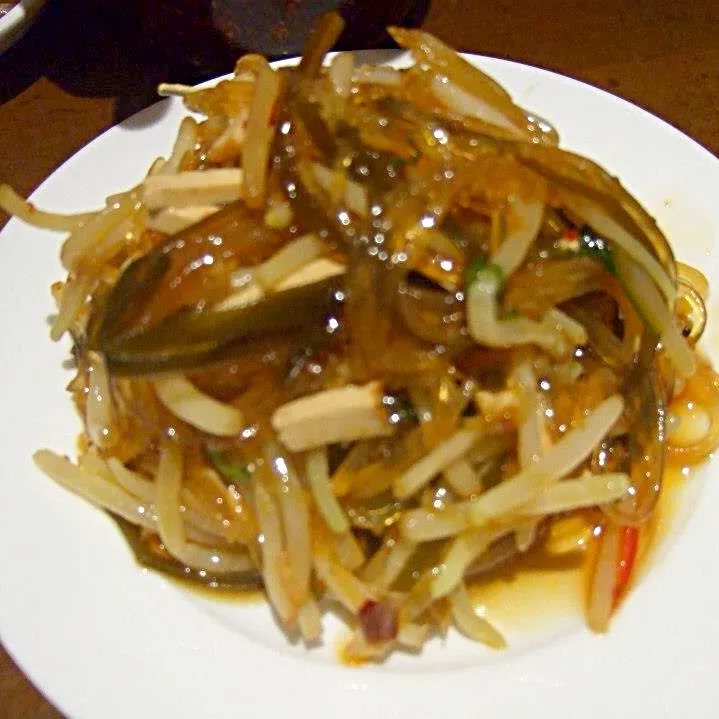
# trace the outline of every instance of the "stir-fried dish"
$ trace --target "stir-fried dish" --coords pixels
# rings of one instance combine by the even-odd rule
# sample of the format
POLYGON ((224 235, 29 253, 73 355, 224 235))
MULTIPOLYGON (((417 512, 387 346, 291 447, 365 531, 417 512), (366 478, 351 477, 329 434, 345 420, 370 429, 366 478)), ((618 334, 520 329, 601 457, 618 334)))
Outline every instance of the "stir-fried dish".
POLYGON ((552 542, 560 527, 575 534, 565 551, 584 552, 588 576, 587 623, 603 632, 632 580, 637 552, 661 491, 665 461, 697 463, 719 442, 717 378, 694 348, 705 326, 706 279, 677 261, 655 222, 619 182, 591 161, 559 148, 557 134, 547 122, 518 107, 497 83, 425 32, 392 29, 393 38, 415 58, 413 67, 355 66, 350 54, 325 57, 342 26, 338 15, 328 15, 317 27, 298 66, 276 70, 256 54, 240 58, 233 76, 207 89, 165 84, 160 91, 181 96, 188 110, 169 158, 157 160, 138 186, 108 199, 104 210, 80 215, 44 213, 3 187, 0 206, 37 226, 69 232, 60 254, 68 277, 51 288, 59 309, 52 327, 53 340, 70 334, 77 371, 68 388, 85 423, 77 462, 45 449, 34 455, 38 466, 56 481, 117 517, 141 564, 218 587, 262 588, 284 628, 311 644, 321 639, 321 614, 338 608, 355 630, 349 651, 354 658, 381 658, 395 648, 419 649, 429 638, 452 627, 497 649, 506 643, 490 617, 476 611, 467 589, 493 569, 552 542))

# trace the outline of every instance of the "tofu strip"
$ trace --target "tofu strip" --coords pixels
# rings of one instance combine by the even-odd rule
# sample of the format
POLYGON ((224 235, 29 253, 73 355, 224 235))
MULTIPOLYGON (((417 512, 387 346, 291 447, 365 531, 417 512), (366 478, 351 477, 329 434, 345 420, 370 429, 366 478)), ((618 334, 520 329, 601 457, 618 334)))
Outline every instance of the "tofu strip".
POLYGON ((292 451, 300 451, 340 442, 346 442, 392 434, 395 428, 389 422, 382 403, 383 392, 380 383, 372 382, 362 386, 354 385, 324 391, 295 400, 280 407, 274 412, 271 422, 283 444, 292 451))
POLYGON ((182 172, 169 175, 153 175, 146 178, 141 187, 142 200, 150 211, 170 207, 203 206, 226 204, 240 199, 243 177, 243 170, 232 168, 219 168, 206 170, 182 172))

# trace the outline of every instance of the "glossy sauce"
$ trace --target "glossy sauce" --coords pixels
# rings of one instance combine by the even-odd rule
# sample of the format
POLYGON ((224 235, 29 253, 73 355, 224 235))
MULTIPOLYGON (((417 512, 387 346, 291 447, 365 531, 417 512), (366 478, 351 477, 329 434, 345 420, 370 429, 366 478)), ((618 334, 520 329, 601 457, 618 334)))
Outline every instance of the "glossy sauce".
MULTIPOLYGON (((591 539, 592 523, 589 516, 583 522, 586 532, 576 532, 576 550, 551 553, 542 547, 530 551, 470 585, 469 592, 477 611, 504 630, 527 635, 540 630, 549 633, 563 620, 576 618, 583 622, 595 547, 591 539)), ((641 532, 637 559, 628 591, 620 601, 631 600, 631 591, 651 568, 671 531, 677 529, 677 520, 681 520, 682 509, 695 469, 669 464, 665 471, 662 492, 652 517, 641 532)), ((343 635, 335 646, 335 654, 339 662, 348 667, 359 667, 372 663, 372 659, 359 659, 349 654, 351 634, 343 635)), ((571 547, 571 531, 566 531, 562 543, 564 549, 571 547)), ((554 544, 559 549, 559 541, 555 533, 554 544)), ((547 544, 552 545, 551 534, 547 544)))
POLYGON ((267 599, 263 588, 239 590, 235 588, 214 587, 210 584, 204 584, 194 581, 190 581, 164 573, 163 576, 182 590, 206 600, 231 604, 246 604, 265 603, 267 599))
MULTIPOLYGON (((592 543, 577 544, 576 550, 560 554, 552 554, 541 548, 529 552, 474 583, 469 590, 476 608, 502 628, 526 632, 552 628, 552 624, 568 617, 579 617, 583 619, 590 575, 593 564, 592 543)), ((692 481, 693 468, 683 470, 680 465, 668 465, 665 471, 662 492, 652 517, 641 531, 637 560, 628 592, 623 599, 631 601, 631 591, 651 567, 657 554, 672 529, 676 529, 675 519, 679 513, 688 483, 692 481)), ((591 532, 590 522, 585 524, 587 531, 591 532)))

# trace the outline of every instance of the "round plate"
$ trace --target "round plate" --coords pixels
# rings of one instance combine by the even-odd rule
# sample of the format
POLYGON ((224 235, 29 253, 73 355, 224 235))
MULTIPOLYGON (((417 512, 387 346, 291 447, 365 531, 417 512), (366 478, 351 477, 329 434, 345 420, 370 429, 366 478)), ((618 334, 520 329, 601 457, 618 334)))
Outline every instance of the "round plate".
POLYGON ((0 53, 4 52, 22 37, 34 20, 36 15, 46 2, 48 0, 22 0, 6 14, 0 17, 0 53))
MULTIPOLYGON (((46 320, 54 309, 47 287, 62 276, 58 258, 59 237, 28 228, 13 219, 0 235, 0 262, 5 269, 0 298, 4 332, 0 355, 3 366, 1 425, 4 449, 0 475, 0 633, 8 650, 47 697, 70 716, 276 717, 303 710, 319 718, 461 716, 603 717, 641 712, 650 716, 715 715, 719 625, 714 619, 719 573, 714 564, 719 483, 701 480, 713 471, 711 463, 687 481, 698 491, 677 518, 660 557, 627 601, 606 637, 593 636, 575 616, 522 636, 507 626, 511 649, 497 655, 451 632, 446 641, 434 640, 420 656, 396 654, 381 666, 345 667, 336 660, 336 646, 344 634, 337 624, 327 623, 324 647, 309 650, 287 642, 266 605, 212 602, 137 566, 112 520, 43 477, 31 464, 32 451, 42 445, 72 454, 79 423, 64 387, 70 375, 63 365, 69 347, 49 343, 46 320)), ((578 82, 538 69, 494 59, 470 58, 505 85, 518 103, 551 120, 559 130, 564 146, 593 157, 619 177, 661 223, 681 258, 702 267, 713 285, 719 282, 719 268, 709 260, 719 241, 719 162, 689 138, 635 106, 578 82)), ((183 111, 179 102, 164 101, 105 133, 60 168, 32 197, 39 206, 72 212, 102 205, 105 196, 135 183, 155 156, 168 153, 183 111)), ((716 359, 714 325, 709 326, 704 347, 716 359)))

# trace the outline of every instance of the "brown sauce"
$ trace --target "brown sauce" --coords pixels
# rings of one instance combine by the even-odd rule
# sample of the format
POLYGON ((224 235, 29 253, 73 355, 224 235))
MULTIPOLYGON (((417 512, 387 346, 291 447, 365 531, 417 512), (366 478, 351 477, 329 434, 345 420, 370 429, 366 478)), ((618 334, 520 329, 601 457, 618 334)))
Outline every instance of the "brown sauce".
MULTIPOLYGON (((528 635, 539 630, 550 630, 562 620, 576 618, 583 621, 592 561, 591 523, 588 517, 585 523, 586 534, 577 532, 578 541, 574 550, 553 553, 542 547, 532 550, 470 585, 469 591, 476 608, 482 609, 489 620, 496 623, 500 629, 528 635)), ((670 532, 678 529, 677 524, 695 469, 675 464, 666 466, 662 491, 653 515, 641 532, 637 558, 630 586, 622 601, 631 601, 632 588, 638 584, 658 559, 657 555, 666 541, 671 541, 670 532)), ((343 635, 335 647, 335 655, 342 665, 355 668, 371 663, 372 659, 359 659, 349 654, 351 635, 343 635)), ((567 532, 562 543, 566 548, 570 543, 567 539, 571 533, 567 532)))
POLYGON ((214 587, 210 584, 205 585, 197 582, 193 582, 165 574, 163 576, 183 591, 184 591, 206 600, 231 604, 254 604, 266 601, 266 596, 263 589, 259 588, 253 589, 240 589, 224 587, 214 587))
MULTIPOLYGON (((588 590, 589 577, 592 565, 592 542, 578 543, 575 550, 561 553, 552 553, 541 548, 532 550, 471 585, 470 591, 475 607, 485 609, 488 620, 495 621, 503 629, 528 632, 549 627, 553 623, 568 617, 583 618, 588 590)), ((632 589, 653 565, 658 551, 675 525, 675 519, 681 506, 686 485, 692 481, 693 468, 683 473, 681 465, 668 465, 665 471, 662 492, 651 520, 641 531, 637 560, 628 592, 622 601, 631 601, 632 589)), ((587 532, 591 531, 590 523, 586 523, 587 532)))

